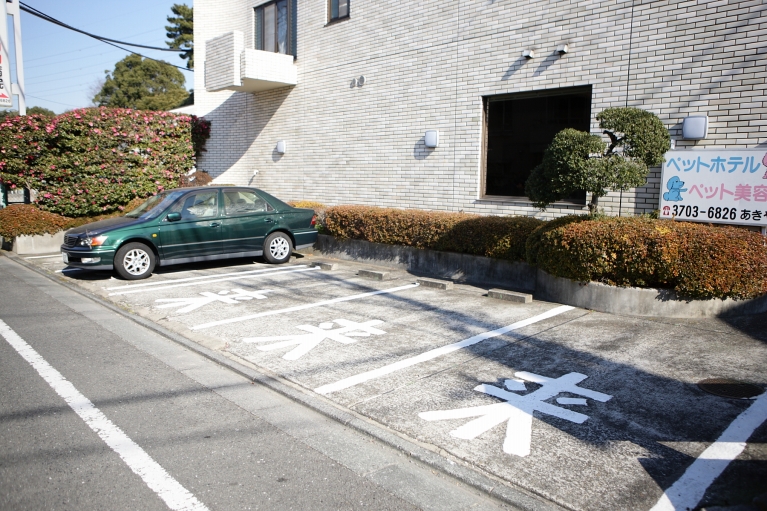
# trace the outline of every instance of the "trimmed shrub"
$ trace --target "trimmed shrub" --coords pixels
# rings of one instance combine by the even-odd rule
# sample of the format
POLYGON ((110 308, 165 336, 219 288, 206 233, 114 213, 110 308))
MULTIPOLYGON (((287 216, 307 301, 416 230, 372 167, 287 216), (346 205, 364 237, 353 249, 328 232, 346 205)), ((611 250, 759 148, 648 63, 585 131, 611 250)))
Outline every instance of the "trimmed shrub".
POLYGON ((321 203, 315 201, 307 200, 303 200, 299 201, 291 201, 287 203, 292 207, 299 208, 303 208, 314 209, 315 211, 319 210, 323 210, 327 207, 321 203))
POLYGON ((209 125, 185 115, 114 108, 92 108, 75 110, 55 117, 33 116, 8 118, 0 122, 0 181, 10 188, 27 188, 38 190, 37 203, 41 209, 72 217, 89 216, 116 211, 135 197, 147 197, 162 190, 179 186, 179 177, 194 166, 193 123, 197 132, 194 136, 203 141, 209 133, 209 125))
POLYGON ((71 226, 69 224, 70 219, 59 215, 41 210, 34 205, 30 204, 22 205, 11 205, 0 210, 0 235, 7 239, 11 239, 23 235, 30 235, 53 234, 71 226))
POLYGON ((510 260, 523 260, 525 253, 525 241, 531 232, 543 222, 529 217, 488 217, 459 213, 433 212, 417 210, 403 210, 362 206, 338 206, 329 208, 325 211, 324 228, 330 234, 342 239, 346 238, 357 239, 378 243, 393 244, 478 255, 510 260))
POLYGON ((683 298, 753 298, 767 293, 767 249, 764 238, 757 233, 731 227, 714 227, 709 225, 642 218, 601 218, 595 219, 566 217, 548 223, 533 234, 527 244, 528 260, 552 275, 580 281, 594 281, 621 286, 672 288, 683 298))

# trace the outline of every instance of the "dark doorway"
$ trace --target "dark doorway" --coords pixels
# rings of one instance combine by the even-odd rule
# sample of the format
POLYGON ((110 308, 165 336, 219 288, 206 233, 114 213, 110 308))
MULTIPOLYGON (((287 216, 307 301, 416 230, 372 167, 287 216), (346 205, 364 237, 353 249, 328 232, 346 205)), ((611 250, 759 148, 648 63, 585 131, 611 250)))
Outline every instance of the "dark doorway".
MULTIPOLYGON (((525 197, 525 183, 532 169, 541 163, 544 151, 556 133, 568 127, 587 132, 590 130, 591 110, 591 86, 563 88, 536 92, 530 92, 484 97, 486 130, 485 195, 520 197, 525 197)), ((568 200, 579 203, 585 203, 585 193, 580 193, 568 200)))

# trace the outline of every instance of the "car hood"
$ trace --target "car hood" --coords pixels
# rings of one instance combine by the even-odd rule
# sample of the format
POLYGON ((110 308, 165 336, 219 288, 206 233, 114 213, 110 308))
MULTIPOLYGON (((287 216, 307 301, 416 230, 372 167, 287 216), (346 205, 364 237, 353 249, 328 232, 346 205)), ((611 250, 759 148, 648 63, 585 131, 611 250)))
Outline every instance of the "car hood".
POLYGON ((66 234, 73 235, 86 233, 89 235, 98 235, 118 228, 129 227, 133 225, 143 224, 147 221, 139 218, 131 218, 122 216, 124 217, 119 217, 111 218, 86 224, 71 229, 66 232, 66 234))

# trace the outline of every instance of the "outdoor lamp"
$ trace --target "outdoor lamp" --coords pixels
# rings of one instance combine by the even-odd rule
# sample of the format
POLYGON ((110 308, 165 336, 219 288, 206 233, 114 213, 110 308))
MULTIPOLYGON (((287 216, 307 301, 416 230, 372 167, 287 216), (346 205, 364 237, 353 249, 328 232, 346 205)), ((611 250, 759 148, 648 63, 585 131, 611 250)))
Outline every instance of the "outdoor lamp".
POLYGON ((708 127, 708 118, 706 114, 701 116, 689 116, 684 119, 682 129, 684 139, 691 140, 701 140, 706 138, 708 127))
POLYGON ((424 137, 424 143, 427 148, 437 148, 439 141, 439 132, 436 130, 426 130, 424 137))
POLYGON ((522 54, 523 57, 527 59, 531 59, 535 57, 535 53, 534 50, 530 49, 525 49, 522 54))
POLYGON ((282 140, 281 140, 277 142, 276 151, 279 154, 285 154, 286 152, 286 141, 282 140))

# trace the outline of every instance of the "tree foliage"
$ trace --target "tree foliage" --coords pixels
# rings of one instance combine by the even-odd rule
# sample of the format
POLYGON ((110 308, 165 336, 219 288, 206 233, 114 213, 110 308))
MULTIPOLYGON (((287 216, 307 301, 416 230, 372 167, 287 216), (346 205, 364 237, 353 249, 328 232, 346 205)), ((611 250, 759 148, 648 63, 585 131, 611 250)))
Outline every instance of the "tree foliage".
POLYGON ((179 54, 181 58, 187 60, 187 69, 194 69, 193 38, 193 8, 183 4, 174 4, 171 8, 172 13, 176 16, 168 16, 167 21, 171 24, 165 27, 167 32, 166 36, 171 40, 166 42, 170 48, 179 49, 183 52, 179 54))
POLYGON ((185 78, 180 71, 167 63, 149 59, 144 59, 138 55, 132 54, 117 63, 111 75, 107 70, 105 82, 101 89, 92 100, 98 106, 103 106, 144 110, 167 110, 178 107, 186 100, 189 94, 184 87, 185 78))
POLYGON ((663 161, 663 154, 670 149, 670 138, 668 132, 656 115, 633 107, 607 109, 596 115, 601 127, 610 140, 610 145, 603 141, 601 137, 569 128, 559 132, 545 151, 542 163, 533 169, 526 183, 526 193, 536 206, 545 209, 549 204, 565 198, 578 191, 587 191, 593 195, 589 208, 592 213, 596 212, 599 198, 607 194, 608 189, 624 191, 645 184, 649 167, 660 165, 663 161))
MULTIPOLYGON (((10 189, 25 188, 38 190, 36 202, 41 209, 72 217, 89 216, 120 210, 133 199, 152 195, 162 190, 177 187, 180 176, 190 171, 194 164, 193 134, 197 120, 194 116, 177 115, 167 112, 140 111, 123 109, 93 108, 76 110, 51 118, 32 116, 9 118, 0 122, 0 182, 10 189)), ((204 138, 204 130, 196 136, 204 138)))
MULTIPOLYGON (((53 117, 56 115, 53 111, 43 107, 35 106, 26 109, 26 115, 41 115, 49 117, 53 117)), ((16 110, 4 110, 0 112, 0 119, 4 119, 8 117, 15 117, 19 115, 19 112, 16 110)))

